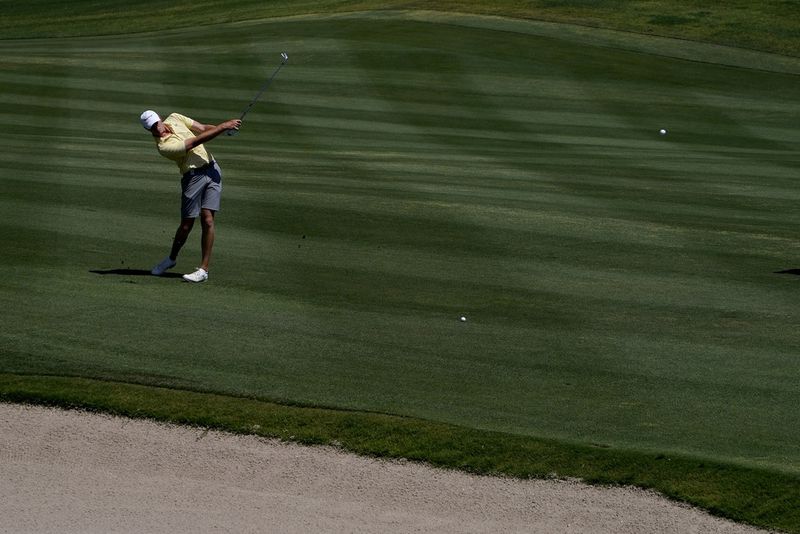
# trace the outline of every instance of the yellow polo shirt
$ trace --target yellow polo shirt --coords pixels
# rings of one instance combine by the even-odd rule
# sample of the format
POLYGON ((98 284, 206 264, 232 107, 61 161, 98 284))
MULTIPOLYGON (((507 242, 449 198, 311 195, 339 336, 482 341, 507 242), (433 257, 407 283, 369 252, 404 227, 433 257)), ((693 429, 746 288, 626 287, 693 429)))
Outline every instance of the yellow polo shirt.
POLYGON ((202 144, 187 152, 185 148, 185 141, 196 136, 190 129, 194 122, 191 118, 177 113, 172 113, 162 122, 171 129, 171 134, 162 138, 156 138, 157 147, 160 154, 165 157, 176 162, 182 175, 191 169, 201 167, 210 162, 212 157, 202 144))

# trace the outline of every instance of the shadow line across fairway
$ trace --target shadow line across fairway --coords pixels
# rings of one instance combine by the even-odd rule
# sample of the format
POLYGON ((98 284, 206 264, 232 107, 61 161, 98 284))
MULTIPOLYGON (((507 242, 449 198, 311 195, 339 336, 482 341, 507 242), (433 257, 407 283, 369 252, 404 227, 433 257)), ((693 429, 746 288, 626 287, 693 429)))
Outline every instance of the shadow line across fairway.
MULTIPOLYGON (((105 275, 134 276, 154 276, 149 270, 124 268, 118 268, 120 269, 97 270, 90 270, 89 272, 94 274, 105 275)), ((178 273, 165 273, 159 276, 161 278, 182 278, 182 274, 178 273)))
POLYGON ((774 275, 775 274, 786 274, 800 276, 800 268, 791 268, 793 269, 788 269, 779 271, 775 271, 774 275))

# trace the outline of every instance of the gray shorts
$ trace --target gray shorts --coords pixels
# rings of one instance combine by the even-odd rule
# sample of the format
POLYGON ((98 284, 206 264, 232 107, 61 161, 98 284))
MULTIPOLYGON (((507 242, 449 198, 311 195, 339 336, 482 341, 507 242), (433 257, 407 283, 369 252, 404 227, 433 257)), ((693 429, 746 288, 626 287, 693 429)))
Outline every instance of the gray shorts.
POLYGON ((183 177, 181 183, 182 194, 181 199, 181 218, 197 218, 200 214, 201 209, 219 210, 222 190, 222 178, 221 169, 214 160, 209 166, 188 172, 183 177))

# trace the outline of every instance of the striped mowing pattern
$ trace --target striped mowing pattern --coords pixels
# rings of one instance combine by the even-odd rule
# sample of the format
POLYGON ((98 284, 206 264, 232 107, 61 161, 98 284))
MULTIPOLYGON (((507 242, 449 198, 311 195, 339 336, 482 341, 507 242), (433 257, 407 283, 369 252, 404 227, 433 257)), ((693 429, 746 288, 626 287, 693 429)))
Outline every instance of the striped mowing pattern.
MULTIPOLYGON (((438 23, 362 16, 209 27, 200 40, 189 30, 118 37, 0 42, 0 142, 2 247, 0 372, 74 374, 407 415, 502 431, 647 450, 674 451, 794 472, 799 472, 797 279, 774 272, 797 268, 798 141, 796 76, 672 59, 549 36, 447 24, 438 14, 438 23), (249 115, 238 138, 219 138, 208 146, 221 162, 226 181, 211 280, 200 288, 140 275, 166 253, 178 217, 176 166, 160 157, 136 120, 141 110, 179 111, 207 123, 237 116, 285 51, 291 60, 249 115)), ((177 269, 191 271, 199 251, 194 234, 177 269)))

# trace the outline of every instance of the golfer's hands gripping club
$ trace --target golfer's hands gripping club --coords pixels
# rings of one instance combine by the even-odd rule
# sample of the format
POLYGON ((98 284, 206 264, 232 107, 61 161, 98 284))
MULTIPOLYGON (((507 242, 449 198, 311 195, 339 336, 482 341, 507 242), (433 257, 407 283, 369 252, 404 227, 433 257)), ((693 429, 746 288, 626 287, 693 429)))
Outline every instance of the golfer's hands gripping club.
POLYGON ((242 121, 241 119, 232 119, 227 121, 218 125, 225 129, 228 136, 232 136, 237 134, 240 127, 241 127, 242 121))

